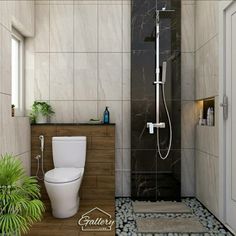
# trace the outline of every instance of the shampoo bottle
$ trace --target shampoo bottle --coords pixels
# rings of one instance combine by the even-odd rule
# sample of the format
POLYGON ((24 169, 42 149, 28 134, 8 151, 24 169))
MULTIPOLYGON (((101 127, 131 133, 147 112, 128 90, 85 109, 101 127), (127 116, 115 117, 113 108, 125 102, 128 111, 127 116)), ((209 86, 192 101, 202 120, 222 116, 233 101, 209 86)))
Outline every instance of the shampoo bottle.
POLYGON ((212 107, 210 110, 210 125, 213 126, 214 126, 214 110, 212 107))
POLYGON ((209 107, 207 111, 207 125, 210 126, 211 124, 210 125, 211 120, 210 122, 211 111, 211 108, 209 107))
POLYGON ((110 116, 109 111, 107 105, 103 115, 103 123, 105 124, 109 124, 110 122, 110 116))

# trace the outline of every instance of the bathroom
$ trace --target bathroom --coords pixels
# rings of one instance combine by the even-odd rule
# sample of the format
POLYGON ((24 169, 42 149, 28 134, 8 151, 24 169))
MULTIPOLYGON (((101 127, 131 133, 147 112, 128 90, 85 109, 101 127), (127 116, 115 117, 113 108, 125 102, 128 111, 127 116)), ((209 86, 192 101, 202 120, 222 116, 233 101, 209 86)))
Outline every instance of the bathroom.
MULTIPOLYGON (((204 0, 0 0, 0 155, 7 158, 11 157, 20 162, 27 176, 35 176, 41 194, 38 198, 42 215, 26 227, 26 231, 19 229, 22 235, 205 235, 236 235, 236 177, 234 171, 236 164, 233 141, 234 128, 233 83, 234 69, 231 65, 236 53, 233 41, 236 5, 234 1, 204 0), (57 186, 68 180, 65 175, 73 175, 71 168, 80 170, 75 195, 79 194, 80 199, 75 213, 66 215, 65 208, 74 202, 69 200, 74 188, 62 186, 62 190, 50 194, 49 179, 49 175, 65 155, 72 155, 73 148, 77 149, 75 162, 68 165, 70 159, 66 158, 64 167, 70 167, 68 172, 59 173, 57 186), (92 227, 81 223, 88 213, 91 219, 107 219, 110 224, 103 227, 96 225, 92 227), (49 117, 38 117, 38 106, 47 106, 49 117), (56 207, 62 209, 62 215, 58 216, 55 212, 56 207), (62 148, 67 143, 76 145, 62 148)), ((8 172, 0 158, 0 185, 4 187, 4 173, 8 172)), ((0 234, 8 232, 2 222, 4 214, 0 218, 0 234)), ((18 229, 8 231, 14 236, 18 229)), ((0 199, 1 208, 5 209, 0 199)))

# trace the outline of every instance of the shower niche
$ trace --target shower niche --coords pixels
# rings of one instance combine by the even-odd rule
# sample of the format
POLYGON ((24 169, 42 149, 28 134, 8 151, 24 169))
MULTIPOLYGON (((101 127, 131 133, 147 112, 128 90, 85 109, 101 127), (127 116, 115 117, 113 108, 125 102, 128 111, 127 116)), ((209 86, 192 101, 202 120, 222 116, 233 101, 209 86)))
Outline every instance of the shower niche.
POLYGON ((132 0, 132 16, 131 29, 132 34, 131 53, 131 187, 131 195, 133 199, 142 200, 180 200, 181 192, 181 84, 180 71, 181 59, 180 52, 181 36, 180 27, 181 1, 175 0, 132 0), (156 43, 156 10, 166 10, 172 10, 174 11, 159 12, 159 60, 160 78, 162 75, 162 68, 163 62, 167 62, 165 90, 165 97, 171 120, 173 137, 169 155, 165 160, 162 160, 159 154, 157 146, 157 131, 159 135, 161 153, 165 155, 168 149, 170 134, 167 113, 166 113, 161 90, 162 86, 160 86, 159 101, 157 105, 156 90, 156 86, 153 84, 156 79, 157 46, 156 43), (159 110, 159 118, 160 122, 165 122, 166 128, 154 129, 154 134, 150 134, 146 124, 150 122, 156 123, 156 117, 157 107, 159 110))

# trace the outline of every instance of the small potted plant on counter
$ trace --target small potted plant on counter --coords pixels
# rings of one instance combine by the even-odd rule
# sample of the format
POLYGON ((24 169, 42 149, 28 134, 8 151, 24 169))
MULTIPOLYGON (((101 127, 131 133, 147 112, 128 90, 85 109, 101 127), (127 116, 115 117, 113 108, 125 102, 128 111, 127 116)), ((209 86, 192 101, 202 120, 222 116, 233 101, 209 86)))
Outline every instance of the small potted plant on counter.
POLYGON ((0 157, 0 235, 6 236, 19 235, 27 233, 29 231, 29 227, 35 222, 40 221, 43 213, 45 209, 43 202, 39 200, 40 194, 39 186, 35 177, 27 176, 23 168, 20 160, 13 156, 8 154, 6 154, 0 157))
POLYGON ((34 123, 46 123, 48 122, 50 117, 55 113, 52 108, 48 103, 44 102, 35 101, 32 106, 32 110, 30 114, 31 122, 34 123))

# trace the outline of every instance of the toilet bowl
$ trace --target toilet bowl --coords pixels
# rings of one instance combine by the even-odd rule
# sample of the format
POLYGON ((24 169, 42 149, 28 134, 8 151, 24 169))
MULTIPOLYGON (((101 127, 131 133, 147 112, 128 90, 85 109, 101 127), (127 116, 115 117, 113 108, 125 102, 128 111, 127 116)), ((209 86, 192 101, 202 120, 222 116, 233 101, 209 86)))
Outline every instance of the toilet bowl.
POLYGON ((86 154, 86 137, 78 136, 73 137, 53 137, 52 142, 53 148, 53 160, 55 168, 47 172, 44 177, 44 181, 47 192, 50 199, 52 209, 52 213, 54 217, 59 218, 67 218, 72 216, 76 214, 79 208, 79 191, 83 177, 84 171, 85 162, 86 154))

